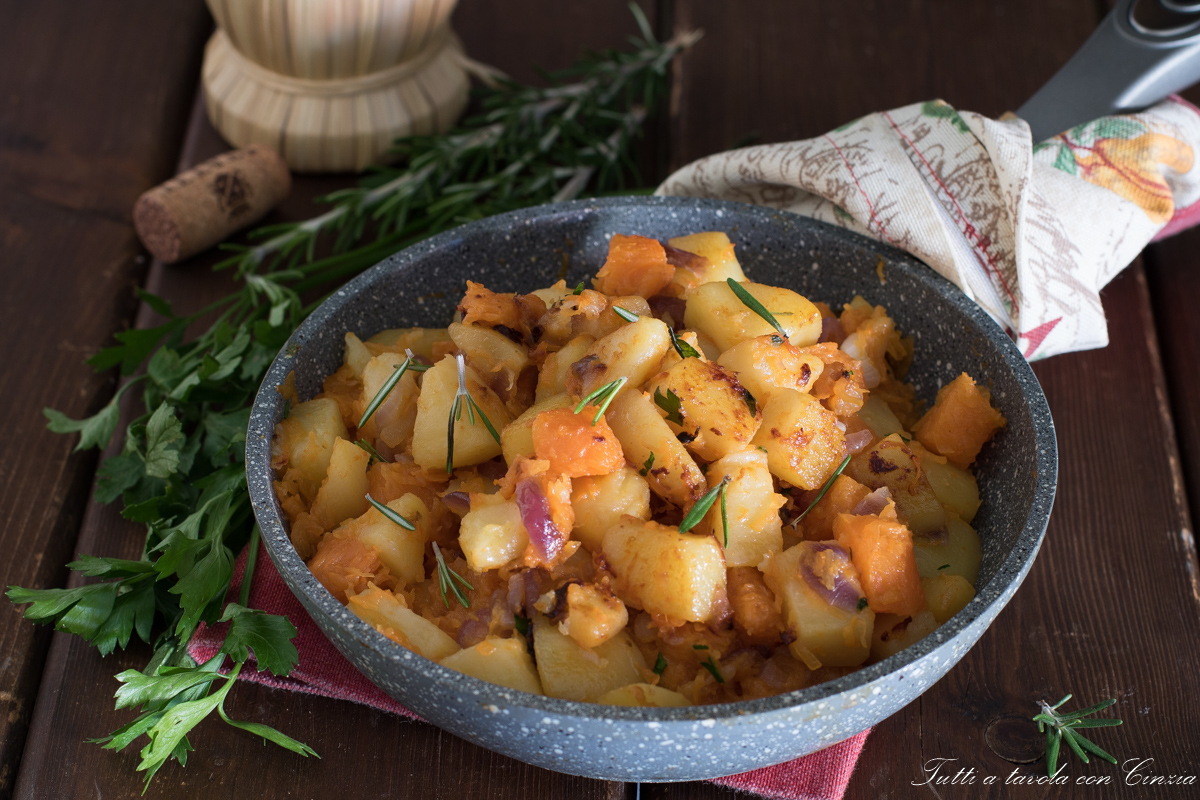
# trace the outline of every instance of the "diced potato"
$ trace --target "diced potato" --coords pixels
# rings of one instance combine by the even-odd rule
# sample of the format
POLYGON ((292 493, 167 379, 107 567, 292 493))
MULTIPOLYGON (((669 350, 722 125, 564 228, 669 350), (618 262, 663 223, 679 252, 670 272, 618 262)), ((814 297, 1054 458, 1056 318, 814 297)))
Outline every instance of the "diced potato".
POLYGON ((727 589, 735 627, 748 643, 773 648, 782 642, 781 634, 785 627, 783 618, 775 600, 775 596, 767 586, 761 573, 755 567, 732 567, 727 572, 727 589))
MULTIPOLYGON (((447 356, 424 373, 419 397, 412 446, 412 455, 415 461, 425 469, 445 469, 447 457, 447 428, 458 386, 457 359, 447 356)), ((494 439, 477 412, 472 426, 467 408, 462 408, 460 416, 454 424, 453 467, 469 466, 487 461, 501 453, 501 444, 494 439)), ((473 397, 497 431, 503 430, 511 418, 503 402, 480 379, 477 373, 468 366, 466 370, 466 390, 473 397)))
POLYGON ((912 534, 905 526, 897 521, 875 516, 860 516, 842 514, 834 521, 834 533, 837 543, 848 551, 859 574, 863 590, 872 609, 878 613, 909 615, 916 613, 924 604, 924 597, 920 582, 920 576, 914 554, 912 534))
POLYGON ((337 439, 334 444, 327 474, 310 509, 314 517, 329 531, 344 521, 362 515, 368 507, 366 496, 369 486, 367 477, 370 455, 356 445, 344 439, 337 439))
POLYGON ((542 365, 538 379, 535 396, 535 403, 539 404, 552 397, 566 393, 567 380, 571 366, 577 361, 583 358, 596 340, 590 335, 583 335, 574 338, 557 351, 548 355, 542 365))
POLYGON ((674 622, 711 622, 722 616, 727 609, 725 565, 718 544, 711 536, 679 532, 675 528, 626 516, 607 532, 603 541, 603 553, 614 576, 614 591, 626 604, 674 622))
POLYGON ((301 494, 307 500, 314 498, 327 473, 335 441, 349 437, 336 401, 331 399, 316 399, 292 406, 287 418, 278 423, 272 448, 273 462, 294 471, 301 494))
POLYGON ((647 391, 654 396, 670 397, 672 391, 680 401, 678 424, 668 417, 668 422, 692 438, 685 446, 704 460, 711 461, 745 449, 757 431, 761 417, 756 402, 741 385, 733 372, 714 363, 688 357, 654 377, 647 386, 647 391))
MULTIPOLYGON (((416 381, 414 372, 406 371, 365 425, 358 431, 359 435, 372 440, 382 440, 391 450, 402 451, 411 439, 416 417, 416 398, 420 391, 416 381)), ((405 355, 394 353, 385 353, 371 359, 362 370, 363 395, 358 409, 360 416, 405 359, 405 355)))
POLYGON ((377 550, 381 561, 395 578, 403 583, 415 584, 425 580, 424 553, 430 521, 429 511, 423 502, 414 494, 409 493, 386 504, 391 509, 414 525, 416 530, 410 531, 391 521, 375 508, 369 507, 364 514, 345 523, 336 530, 338 534, 356 538, 364 544, 377 550))
POLYGON ((729 525, 728 536, 722 529, 721 502, 715 502, 698 529, 713 536, 720 542, 729 542, 724 548, 727 567, 756 567, 767 553, 782 551, 782 523, 778 512, 785 502, 784 497, 774 491, 773 479, 768 467, 767 454, 756 448, 728 455, 711 464, 706 476, 713 486, 729 476, 730 482, 726 491, 726 514, 729 525))
POLYGON ((774 391, 784 388, 807 393, 819 377, 824 367, 822 360, 814 354, 806 354, 775 333, 742 341, 721 354, 717 363, 737 373, 739 382, 751 392, 760 404, 766 402, 774 391))
POLYGON ((869 489, 844 473, 834 480, 829 489, 804 518, 802 524, 805 538, 814 541, 828 540, 833 538, 833 524, 838 515, 853 512, 857 505, 871 493, 869 489))
POLYGON ((872 394, 867 397, 858 413, 859 418, 871 429, 875 436, 881 439, 904 431, 902 423, 888 405, 876 396, 872 394))
POLYGON ((946 514, 927 478, 921 462, 898 434, 893 434, 878 442, 871 448, 861 451, 853 457, 846 471, 859 482, 872 489, 887 487, 895 504, 900 520, 916 535, 942 530, 946 524, 946 514))
POLYGON ((567 388, 582 397, 621 377, 629 378, 622 394, 632 393, 650 377, 671 345, 666 325, 653 317, 640 317, 637 322, 628 323, 595 342, 584 357, 574 364, 567 388))
POLYGON ((680 707, 692 705, 687 698, 680 694, 660 686, 644 683, 635 683, 607 692, 596 701, 601 704, 635 707, 680 707))
POLYGON ((991 406, 989 390, 978 386, 966 373, 962 373, 957 379, 940 389, 933 407, 914 426, 915 437, 928 449, 947 458, 955 466, 965 470, 974 461, 984 444, 1000 429, 1006 425, 1006 419, 991 406))
POLYGON ((469 567, 477 572, 500 568, 518 558, 524 553, 529 542, 519 509, 514 501, 505 499, 500 495, 471 494, 471 510, 462 518, 459 534, 459 543, 469 567))
POLYGON ((463 354, 469 366, 492 388, 502 397, 510 397, 515 390, 518 378, 525 369, 533 367, 525 346, 514 341, 497 330, 481 326, 452 323, 447 330, 451 339, 463 354))
POLYGON ((562 393, 540 400, 501 430, 501 446, 504 459, 509 466, 513 465, 519 457, 535 457, 532 429, 534 422, 538 415, 544 411, 557 408, 573 408, 576 404, 569 395, 562 393))
POLYGON ((388 638, 430 660, 438 661, 456 653, 460 649, 453 639, 436 625, 412 611, 393 592, 371 585, 367 590, 350 598, 347 605, 348 609, 388 638))
POLYGON ((673 247, 705 258, 709 262, 701 270, 695 271, 693 280, 696 285, 716 281, 725 281, 728 277, 742 283, 747 279, 736 257, 733 244, 725 232, 704 232, 670 239, 667 243, 673 247))
POLYGON ((676 269, 668 264, 663 246, 657 240, 641 236, 630 236, 615 234, 610 238, 607 260, 595 276, 594 285, 598 291, 614 296, 635 295, 647 298, 658 295, 671 281, 676 269))
POLYGON ((507 639, 490 636, 475 646, 461 650, 441 660, 442 665, 482 680, 516 690, 539 695, 543 693, 538 673, 528 652, 524 638, 519 636, 507 639))
POLYGON ((939 575, 960 575, 973 585, 977 582, 981 556, 979 537, 971 526, 959 519, 951 517, 948 521, 944 532, 937 532, 927 535, 913 535, 914 553, 921 578, 930 578, 939 575))
POLYGON ((650 518, 650 489, 648 481, 632 468, 626 466, 607 475, 581 478, 572 481, 571 504, 575 511, 575 524, 571 535, 592 552, 601 552, 604 534, 626 514, 644 520, 650 518))
POLYGON ((684 446, 679 442, 651 399, 639 391, 622 391, 610 405, 605 416, 621 445, 627 461, 647 471, 647 478, 652 492, 682 508, 688 508, 703 496, 708 489, 706 479, 684 446))
POLYGON ((549 287, 534 290, 530 294, 537 297, 543 301, 547 309, 571 293, 571 289, 567 285, 565 279, 561 279, 549 287))
POLYGON ((352 332, 347 332, 344 337, 345 342, 344 361, 345 366, 349 367, 355 376, 361 376, 364 369, 373 356, 364 343, 352 332))
POLYGON ((533 637, 537 668, 543 689, 548 696, 577 701, 596 702, 607 692, 643 680, 639 668, 646 669, 645 658, 624 630, 592 650, 583 647, 572 638, 565 635, 544 615, 539 614, 534 618, 533 637))
POLYGON ((624 466, 625 461, 620 443, 602 415, 597 419, 598 409, 589 405, 576 414, 572 408, 546 409, 535 418, 532 434, 536 458, 550 462, 550 471, 572 478, 605 475, 624 466))
POLYGON ((981 503, 977 482, 972 474, 949 463, 947 459, 936 455, 925 449, 919 442, 914 441, 907 444, 921 460, 921 466, 937 499, 945 506, 967 522, 971 522, 981 503))
MULTIPOLYGON (((685 325, 711 338, 722 352, 743 341, 760 336, 768 336, 776 331, 769 323, 742 302, 724 280, 698 286, 688 295, 685 316, 685 325)), ((799 294, 787 289, 748 282, 743 282, 742 286, 769 311, 773 314, 793 345, 801 347, 817 343, 822 329, 821 315, 816 306, 799 294)))
POLYGON ((952 574, 940 574, 934 577, 921 579, 928 607, 939 625, 943 624, 964 608, 975 596, 974 587, 963 576, 952 574))
POLYGON ((435 360, 433 356, 433 345, 449 340, 449 336, 445 328, 405 328, 384 330, 367 339, 365 343, 368 349, 378 355, 384 352, 392 352, 403 354, 407 349, 431 362, 435 360))
POLYGON ((778 389, 764 406, 762 423, 751 444, 766 449, 771 472, 791 485, 811 490, 821 487, 837 468, 846 455, 846 446, 835 416, 810 395, 787 389, 778 389))
MULTIPOLYGON (((875 614, 869 606, 861 602, 852 610, 843 610, 832 605, 816 592, 801 571, 811 569, 821 553, 820 544, 806 541, 767 558, 761 568, 767 585, 780 601, 790 634, 795 637, 789 646, 792 655, 814 670, 822 667, 855 666, 862 664, 869 655, 875 614)), ((862 593, 853 566, 845 563, 837 577, 862 593)))
POLYGON ((566 617, 559 623, 558 630, 573 639, 585 648, 592 649, 611 639, 624 629, 628 621, 628 612, 622 601, 609 590, 599 585, 571 583, 566 588, 566 617))
POLYGON ((878 614, 875 619, 871 648, 871 656, 873 660, 882 660, 915 643, 934 631, 939 624, 930 610, 922 609, 910 615, 878 614))

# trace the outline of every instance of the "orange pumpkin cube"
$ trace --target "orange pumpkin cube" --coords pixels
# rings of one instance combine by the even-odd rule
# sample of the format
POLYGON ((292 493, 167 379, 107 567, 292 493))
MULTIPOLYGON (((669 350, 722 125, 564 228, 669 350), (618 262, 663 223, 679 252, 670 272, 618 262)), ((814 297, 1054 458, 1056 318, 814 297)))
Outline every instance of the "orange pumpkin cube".
MULTIPOLYGON (((851 513, 858 504, 871 493, 871 489, 847 475, 843 474, 837 477, 824 496, 805 517, 802 523, 805 539, 819 541, 833 539, 833 523, 839 515, 851 513)), ((799 512, 805 510, 801 505, 799 512)))
POLYGON ((603 416, 592 425, 596 410, 590 406, 575 414, 571 408, 550 409, 541 413, 535 418, 532 429, 533 444, 536 458, 550 463, 549 471, 573 478, 606 475, 625 465, 622 448, 614 433, 603 416))
POLYGON ((838 544, 850 552, 853 564, 859 572, 862 586, 870 607, 874 612, 894 614, 905 616, 915 614, 925 606, 925 596, 914 555, 911 532, 898 521, 872 516, 860 516, 841 514, 834 521, 834 535, 838 544))
POLYGON ((916 438, 924 447, 945 458, 961 469, 967 469, 978 455, 982 447, 998 430, 1006 425, 1006 419, 991 406, 989 391, 976 385, 973 379, 965 373, 939 390, 934 406, 918 421, 913 431, 916 438))
POLYGON ((389 576, 389 571, 381 562, 378 550, 351 536, 329 534, 319 543, 315 554, 308 565, 315 578, 341 603, 347 604, 349 597, 365 590, 369 583, 384 584, 389 576))
POLYGON ((611 237, 607 260, 595 277, 594 286, 599 291, 612 296, 636 295, 647 298, 660 294, 671 281, 676 269, 668 263, 664 247, 657 240, 645 237, 616 234, 611 237))

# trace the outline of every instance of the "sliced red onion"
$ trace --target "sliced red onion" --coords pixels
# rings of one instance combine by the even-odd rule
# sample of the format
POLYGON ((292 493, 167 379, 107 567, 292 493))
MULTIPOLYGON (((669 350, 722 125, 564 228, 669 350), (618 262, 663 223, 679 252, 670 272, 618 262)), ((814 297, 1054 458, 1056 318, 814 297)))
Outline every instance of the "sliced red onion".
POLYGON ((883 511, 892 498, 889 489, 885 486, 873 491, 857 504, 851 513, 855 515, 876 515, 883 511))
POLYGON ((560 553, 567 538, 554 524, 550 515, 549 502, 534 479, 526 479, 517 484, 515 492, 515 499, 521 515, 522 522, 528 534, 531 545, 541 559, 548 562, 552 560, 560 553))
POLYGON ((847 551, 838 545, 825 542, 807 543, 812 553, 831 551, 841 564, 834 575, 833 588, 829 588, 813 572, 806 558, 800 562, 800 574, 813 591, 830 605, 839 610, 847 612, 857 612, 859 603, 862 596, 859 590, 845 575, 845 570, 849 565, 850 559, 847 551))
POLYGON ((864 429, 859 431, 847 434, 844 437, 846 446, 849 453, 854 454, 860 452, 868 446, 874 438, 873 432, 869 429, 864 429))
POLYGON ((386 462, 394 462, 395 460, 396 451, 392 449, 380 438, 375 441, 375 447, 378 454, 383 457, 386 462))
POLYGON ((840 321, 837 317, 831 316, 822 318, 822 332, 818 341, 821 343, 828 342, 834 342, 839 343, 846 338, 846 333, 840 321))
POLYGON ((479 474, 485 478, 497 481, 504 477, 508 469, 507 465, 502 458, 496 458, 480 464, 477 467, 479 474))
POLYGON ((652 315, 659 319, 669 316, 673 323, 676 330, 682 329, 686 306, 686 301, 681 298, 662 295, 657 295, 648 299, 652 315))
POLYGON ((695 272, 703 271, 709 266, 710 262, 706 257, 676 248, 664 243, 663 245, 666 255, 667 262, 673 266, 686 268, 695 272))
POLYGON ((443 503, 453 512, 458 515, 464 515, 470 511, 470 500, 468 492, 456 491, 448 493, 442 497, 443 503))
POLYGON ((456 639, 456 643, 463 648, 468 648, 473 646, 484 640, 488 634, 489 630, 488 625, 477 619, 472 619, 465 622, 460 626, 456 639))

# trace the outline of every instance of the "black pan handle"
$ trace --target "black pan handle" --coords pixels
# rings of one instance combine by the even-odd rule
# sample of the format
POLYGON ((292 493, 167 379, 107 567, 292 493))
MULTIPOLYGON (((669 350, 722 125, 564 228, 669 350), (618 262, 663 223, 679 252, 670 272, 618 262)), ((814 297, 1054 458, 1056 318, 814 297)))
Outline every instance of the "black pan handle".
POLYGON ((1034 142, 1045 140, 1076 125, 1110 114, 1143 109, 1200 80, 1200 1, 1176 0, 1118 0, 1116 6, 1078 52, 1033 96, 1016 113, 1031 126, 1034 142))

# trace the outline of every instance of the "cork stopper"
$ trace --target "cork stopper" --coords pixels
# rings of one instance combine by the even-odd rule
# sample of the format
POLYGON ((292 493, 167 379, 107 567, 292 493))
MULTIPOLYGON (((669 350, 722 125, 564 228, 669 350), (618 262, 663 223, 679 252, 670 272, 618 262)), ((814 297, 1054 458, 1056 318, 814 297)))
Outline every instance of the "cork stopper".
POLYGON ((154 257, 166 263, 175 263, 211 247, 236 231, 257 221, 286 198, 291 188, 291 179, 286 163, 274 150, 263 145, 253 145, 214 157, 146 192, 138 199, 133 210, 134 225, 143 244, 154 257))

